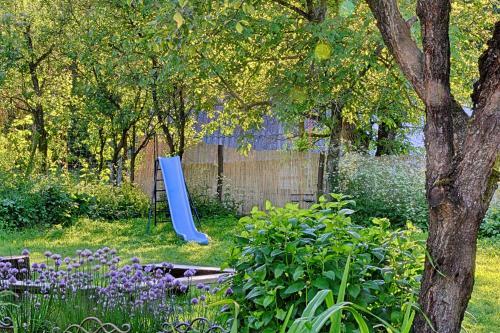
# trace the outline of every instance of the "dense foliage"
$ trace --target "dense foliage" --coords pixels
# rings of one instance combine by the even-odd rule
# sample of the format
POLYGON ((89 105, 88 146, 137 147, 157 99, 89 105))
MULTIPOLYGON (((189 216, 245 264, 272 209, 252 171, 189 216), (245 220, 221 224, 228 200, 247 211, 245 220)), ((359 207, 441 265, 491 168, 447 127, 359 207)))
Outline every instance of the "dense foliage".
POLYGON ((425 175, 424 160, 422 156, 395 156, 373 157, 349 154, 344 157, 341 166, 341 173, 340 190, 352 196, 356 202, 356 213, 351 218, 357 223, 364 223, 375 217, 387 217, 393 225, 404 226, 408 220, 421 228, 427 228, 428 211, 425 193, 425 175))
MULTIPOLYGON (((235 299, 241 306, 242 327, 248 332, 276 332, 283 322, 289 308, 294 305, 293 319, 321 289, 331 289, 337 299, 347 257, 352 256, 347 287, 346 300, 363 307, 397 327, 402 319, 402 306, 414 297, 417 291, 423 260, 423 247, 410 236, 416 230, 390 230, 388 219, 373 219, 371 227, 354 224, 349 216, 353 211, 349 208, 353 202, 342 195, 333 195, 334 201, 326 201, 324 197, 309 209, 302 209, 290 203, 283 208, 275 208, 268 202, 265 212, 254 208, 250 216, 241 218, 241 225, 244 230, 238 240, 238 244, 232 251, 231 264, 239 273, 234 279, 235 299)), ((353 317, 346 314, 345 329, 350 332, 357 326, 353 317)), ((373 318, 366 317, 372 325, 380 323, 373 318)))
POLYGON ((500 238, 500 208, 497 203, 497 206, 492 206, 488 212, 483 222, 480 227, 479 234, 480 236, 485 237, 496 238, 500 238))
POLYGON ((145 216, 149 206, 149 200, 140 190, 133 186, 125 184, 119 187, 115 187, 109 184, 96 183, 78 184, 66 177, 56 176, 47 177, 43 176, 23 177, 10 177, 0 171, 0 177, 4 177, 5 181, 0 188, 0 229, 9 228, 42 227, 58 224, 69 225, 76 217, 84 216, 96 219, 112 220, 145 216))

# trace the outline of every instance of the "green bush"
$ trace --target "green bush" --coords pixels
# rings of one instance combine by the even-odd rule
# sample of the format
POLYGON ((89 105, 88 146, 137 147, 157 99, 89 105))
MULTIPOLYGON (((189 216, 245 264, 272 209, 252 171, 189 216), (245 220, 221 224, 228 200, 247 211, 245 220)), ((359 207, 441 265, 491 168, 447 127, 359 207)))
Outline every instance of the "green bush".
POLYGON ((200 217, 223 216, 237 216, 239 208, 241 205, 230 197, 229 195, 225 195, 221 201, 216 197, 207 193, 207 191, 201 191, 197 190, 190 193, 190 196, 194 206, 200 217))
POLYGON ((22 177, 14 173, 8 173, 0 171, 0 179, 2 183, 0 190, 0 228, 18 229, 28 227, 53 225, 57 224, 66 225, 70 224, 75 217, 82 216, 97 219, 115 220, 132 218, 145 216, 148 212, 149 200, 140 190, 129 184, 118 187, 100 183, 84 184, 78 184, 65 175, 45 177, 45 176, 22 177))
POLYGON ((76 190, 74 194, 75 200, 78 205, 78 215, 82 216, 86 216, 93 219, 100 219, 111 220, 126 219, 147 216, 149 204, 149 199, 144 193, 134 186, 130 184, 124 184, 118 187, 107 184, 97 183, 91 184, 81 184, 76 186, 76 190))
POLYGON ((33 178, 29 179, 18 177, 9 180, 9 184, 5 184, 0 191, 0 228, 18 228, 31 227, 37 225, 70 224, 76 205, 66 185, 46 177, 33 178))
MULTIPOLYGON (((361 306, 395 326, 401 322, 403 304, 415 297, 423 264, 423 246, 410 235, 416 229, 392 230, 387 219, 373 219, 373 225, 369 227, 353 224, 350 217, 352 201, 341 195, 333 195, 334 201, 328 202, 323 198, 309 209, 300 209, 298 205, 288 204, 283 208, 275 208, 268 201, 265 212, 254 208, 250 216, 244 217, 240 220, 243 231, 232 253, 228 264, 238 272, 234 279, 234 300, 240 304, 241 327, 245 327, 247 332, 277 332, 282 324, 289 308, 293 306, 292 319, 302 312, 308 303, 320 290, 331 289, 337 299, 344 270, 348 256, 352 257, 345 300, 361 306)), ((346 314, 344 322, 346 331, 352 331, 356 326, 355 319, 346 314)), ((372 324, 380 323, 372 318, 364 318, 372 324)))
POLYGON ((343 159, 341 167, 340 191, 350 195, 356 200, 356 213, 352 218, 357 223, 363 223, 374 217, 384 217, 389 219, 393 225, 404 226, 408 220, 422 228, 426 228, 428 223, 428 208, 425 193, 425 173, 424 160, 422 156, 392 156, 374 157, 349 154, 343 159))
POLYGON ((481 237, 490 238, 500 238, 500 207, 496 206, 490 208, 483 222, 480 227, 479 234, 481 237))

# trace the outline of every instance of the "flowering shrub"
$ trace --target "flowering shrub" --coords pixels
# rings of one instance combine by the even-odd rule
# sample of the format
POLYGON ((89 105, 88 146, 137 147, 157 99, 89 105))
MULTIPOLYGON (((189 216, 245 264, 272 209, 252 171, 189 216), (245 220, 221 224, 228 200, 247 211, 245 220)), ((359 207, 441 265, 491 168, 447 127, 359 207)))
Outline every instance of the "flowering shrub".
POLYGON ((19 297, 11 298, 12 304, 4 307, 4 311, 13 319, 18 332, 51 332, 55 327, 64 328, 73 323, 77 323, 89 316, 95 316, 104 321, 120 324, 130 323, 134 332, 158 332, 167 324, 174 324, 191 320, 199 316, 215 318, 221 309, 207 307, 207 303, 222 297, 225 289, 220 290, 222 286, 213 287, 199 283, 194 287, 188 287, 196 271, 191 269, 186 270, 183 278, 175 278, 170 274, 173 266, 167 263, 156 265, 141 265, 139 258, 134 258, 128 263, 123 263, 115 250, 105 247, 94 252, 87 250, 78 251, 75 258, 65 257, 46 251, 46 262, 34 263, 31 268, 31 278, 18 281, 19 275, 27 273, 26 268, 18 269, 12 263, 0 261, 0 290, 14 290, 19 293, 19 297))
MULTIPOLYGON (((228 265, 235 268, 238 273, 233 279, 234 289, 233 299, 240 305, 240 326, 243 332, 278 332, 288 315, 287 311, 293 306, 293 311, 288 319, 292 322, 305 308, 308 303, 320 290, 331 289, 335 298, 338 298, 344 269, 348 256, 352 258, 346 290, 345 300, 362 307, 395 327, 401 327, 403 305, 414 298, 417 291, 424 258, 423 246, 409 236, 417 230, 392 230, 387 219, 374 219, 370 228, 351 223, 352 206, 353 202, 343 195, 332 194, 334 201, 328 202, 323 198, 309 209, 300 209, 298 205, 288 204, 283 208, 273 207, 268 201, 265 212, 254 208, 251 215, 240 220, 243 230, 228 265)), ((355 318, 346 313, 343 323, 345 331, 353 331, 357 326, 355 318)), ((381 323, 372 316, 364 319, 372 326, 381 323)))
POLYGON ((369 221, 374 217, 381 217, 388 218, 394 226, 404 226, 408 220, 422 228, 426 227, 428 223, 428 208, 425 193, 425 164, 423 156, 386 156, 378 157, 362 156, 348 153, 342 161, 341 170, 340 191, 350 195, 356 200, 356 214, 352 217, 355 222, 359 224, 369 221))

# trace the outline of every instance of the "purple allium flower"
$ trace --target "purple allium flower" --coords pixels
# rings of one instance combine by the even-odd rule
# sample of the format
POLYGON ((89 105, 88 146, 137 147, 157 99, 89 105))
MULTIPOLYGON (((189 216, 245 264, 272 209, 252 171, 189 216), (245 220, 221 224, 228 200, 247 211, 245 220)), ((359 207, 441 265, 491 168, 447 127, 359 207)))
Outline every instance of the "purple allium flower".
POLYGON ((26 261, 23 259, 18 259, 17 262, 20 264, 22 264, 26 261))
POLYGON ((24 274, 28 273, 28 272, 27 268, 21 268, 20 271, 20 273, 24 274))
POLYGON ((44 263, 41 263, 39 267, 41 270, 45 270, 47 267, 48 266, 44 263))
POLYGON ((55 262, 55 266, 57 267, 61 266, 62 262, 61 263, 61 259, 56 259, 55 262))
POLYGON ((48 251, 45 251, 44 254, 44 256, 48 258, 52 256, 52 252, 48 251))
POLYGON ((200 298, 200 299, 202 302, 206 301, 206 296, 205 295, 201 295, 200 298))
POLYGON ((196 270, 192 269, 189 269, 185 271, 184 274, 185 277, 191 277, 195 275, 196 274, 196 270))
POLYGON ((29 250, 25 248, 25 249, 22 250, 21 255, 26 256, 28 256, 30 254, 29 250))
POLYGON ((197 289, 201 290, 205 288, 205 285, 203 283, 199 283, 196 285, 197 289))
POLYGON ((13 275, 8 279, 8 282, 11 284, 15 284, 17 281, 16 277, 13 275))
POLYGON ((71 262, 71 258, 69 257, 65 257, 64 260, 65 263, 68 264, 71 262))
POLYGON ((229 287, 225 292, 225 296, 230 296, 234 293, 232 289, 232 288, 229 287))
POLYGON ((191 300, 191 304, 195 305, 199 303, 199 302, 198 298, 192 298, 191 300))
POLYGON ((140 259, 137 257, 133 257, 131 260, 132 263, 134 264, 138 264, 140 263, 140 259))
POLYGON ((94 261, 94 257, 93 256, 89 256, 88 259, 89 263, 90 262, 94 261))
POLYGON ((184 284, 181 284, 180 288, 179 289, 182 293, 186 292, 188 288, 188 286, 184 284))

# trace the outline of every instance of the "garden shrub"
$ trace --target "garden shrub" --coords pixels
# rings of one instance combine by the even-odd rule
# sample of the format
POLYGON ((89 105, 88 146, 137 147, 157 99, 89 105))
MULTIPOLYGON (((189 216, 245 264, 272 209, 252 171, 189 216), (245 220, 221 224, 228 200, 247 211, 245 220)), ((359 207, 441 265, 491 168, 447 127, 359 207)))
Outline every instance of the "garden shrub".
MULTIPOLYGON (((250 215, 241 219, 242 232, 227 264, 239 272, 234 278, 234 300, 240 304, 240 324, 249 332, 278 332, 289 308, 293 305, 292 319, 302 312, 307 304, 320 290, 331 289, 337 299, 344 268, 348 257, 352 257, 348 282, 346 300, 363 307, 397 327, 402 319, 401 309, 406 302, 414 298, 417 291, 424 258, 422 244, 410 237, 416 230, 411 224, 404 230, 390 228, 389 220, 382 218, 374 218, 370 227, 362 226, 352 223, 350 215, 353 202, 343 195, 333 195, 333 201, 327 202, 324 197, 309 209, 302 209, 294 204, 288 204, 283 208, 277 208, 266 202, 266 212, 254 208, 250 215)), ((343 324, 347 333, 357 327, 353 318, 347 314, 343 324)), ((380 322, 373 317, 366 319, 372 326, 380 322)))
POLYGON ((5 184, 0 191, 0 228, 18 228, 31 227, 37 225, 48 225, 59 224, 66 225, 70 223, 76 206, 66 185, 46 177, 41 177, 34 179, 26 179, 19 177, 11 179, 9 185, 5 184))
POLYGON ((76 186, 75 200, 78 204, 78 215, 85 216, 94 219, 98 219, 113 220, 143 217, 147 215, 149 206, 149 198, 140 190, 131 184, 126 183, 121 186, 113 186, 109 184, 97 183, 91 183, 89 184, 81 184, 76 186))
POLYGON ((485 218, 480 227, 479 233, 480 237, 495 238, 500 238, 500 207, 496 206, 490 208, 485 218))
POLYGON ((194 206, 201 217, 222 216, 237 216, 240 204, 229 196, 229 194, 224 195, 221 202, 216 196, 211 195, 206 191, 194 190, 196 191, 191 192, 190 196, 194 206))
POLYGON ((3 181, 0 190, 0 228, 6 228, 15 229, 38 226, 45 226, 58 224, 67 225, 71 223, 74 218, 81 216, 97 219, 115 220, 142 217, 148 213, 149 199, 139 189, 127 183, 119 187, 101 183, 77 183, 69 177, 63 175, 57 176, 35 176, 27 178, 13 173, 9 174, 0 170, 0 180, 3 181))
POLYGON ((425 193, 425 164, 423 156, 387 156, 377 157, 349 154, 343 159, 341 167, 340 191, 350 195, 356 200, 356 214, 351 218, 357 223, 364 223, 374 217, 384 217, 389 219, 394 226, 404 226, 408 220, 422 228, 426 228, 428 221, 428 208, 425 193))

